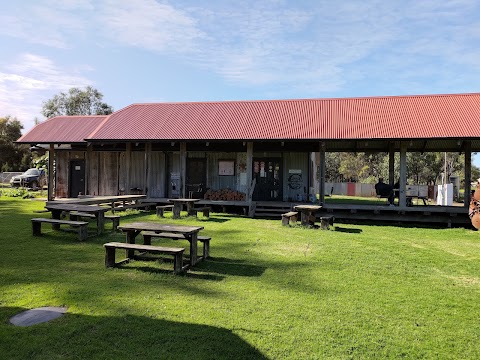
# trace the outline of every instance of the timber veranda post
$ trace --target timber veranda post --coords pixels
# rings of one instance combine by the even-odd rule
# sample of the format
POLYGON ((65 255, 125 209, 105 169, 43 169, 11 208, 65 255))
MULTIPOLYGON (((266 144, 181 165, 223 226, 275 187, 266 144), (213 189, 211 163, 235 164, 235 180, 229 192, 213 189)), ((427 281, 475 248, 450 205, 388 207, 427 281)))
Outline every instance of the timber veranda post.
POLYGON ((54 158, 55 156, 54 145, 55 144, 51 143, 49 149, 48 171, 48 192, 47 197, 49 201, 53 201, 55 196, 54 191, 54 164, 54 158))
POLYGON ((395 151, 394 144, 393 142, 389 142, 389 184, 393 186, 395 183, 395 151))
POLYGON ((405 208, 406 206, 406 171, 406 165, 407 147, 407 143, 405 142, 401 142, 400 147, 400 173, 399 204, 399 208, 405 208))
POLYGON ((181 142, 180 145, 180 159, 181 169, 180 167, 181 175, 181 192, 180 196, 183 198, 186 198, 186 164, 187 150, 187 146, 186 142, 181 142))
POLYGON ((319 152, 319 204, 322 205, 325 203, 325 178, 326 170, 325 166, 326 160, 326 145, 324 141, 322 141, 321 143, 320 141, 319 152))
POLYGON ((465 147, 465 155, 464 153, 465 158, 464 181, 464 207, 468 208, 470 203, 471 193, 471 180, 472 175, 471 166, 471 141, 465 141, 464 145, 465 147))

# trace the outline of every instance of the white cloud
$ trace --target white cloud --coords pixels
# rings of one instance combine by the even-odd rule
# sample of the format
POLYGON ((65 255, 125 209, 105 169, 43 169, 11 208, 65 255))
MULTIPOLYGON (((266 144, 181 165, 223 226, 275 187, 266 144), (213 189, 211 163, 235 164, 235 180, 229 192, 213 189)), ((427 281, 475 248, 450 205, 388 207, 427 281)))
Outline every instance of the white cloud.
POLYGON ((33 5, 23 2, 16 2, 14 14, 2 14, 0 10, 0 34, 22 39, 31 43, 43 45, 56 48, 67 48, 71 46, 72 36, 81 36, 88 28, 88 17, 83 17, 83 12, 93 10, 93 7, 88 0, 71 0, 59 2, 52 0, 39 1, 33 5))
POLYGON ((142 0, 133 2, 129 0, 107 0, 100 7, 102 11, 99 18, 101 19, 106 34, 113 40, 128 45, 143 48, 157 52, 162 52, 183 53, 191 51, 195 46, 195 41, 203 37, 203 33, 196 28, 195 20, 182 11, 167 4, 162 4, 153 0, 142 0))
POLYGON ((0 69, 0 106, 3 115, 9 115, 17 117, 24 125, 25 129, 29 129, 33 125, 35 116, 41 118, 40 112, 43 101, 47 100, 60 91, 65 91, 72 87, 82 87, 93 84, 90 80, 70 69, 60 67, 48 58, 32 54, 23 54, 19 58, 11 62, 14 64, 0 69))

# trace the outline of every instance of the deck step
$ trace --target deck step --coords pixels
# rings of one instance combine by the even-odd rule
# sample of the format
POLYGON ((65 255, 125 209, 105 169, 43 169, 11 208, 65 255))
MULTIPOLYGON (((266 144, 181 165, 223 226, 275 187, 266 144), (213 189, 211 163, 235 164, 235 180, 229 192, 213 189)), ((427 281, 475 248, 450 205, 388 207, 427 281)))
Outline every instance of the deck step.
POLYGON ((291 209, 290 204, 287 204, 275 202, 274 203, 262 202, 261 203, 257 202, 255 209, 254 218, 265 218, 280 219, 282 214, 289 212, 291 209))

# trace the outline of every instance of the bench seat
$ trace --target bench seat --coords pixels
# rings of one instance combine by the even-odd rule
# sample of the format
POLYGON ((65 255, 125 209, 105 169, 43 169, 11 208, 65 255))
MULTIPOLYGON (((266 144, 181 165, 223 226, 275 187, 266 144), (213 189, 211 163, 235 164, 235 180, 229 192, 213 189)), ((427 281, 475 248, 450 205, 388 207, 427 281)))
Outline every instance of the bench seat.
POLYGON ((152 208, 156 206, 156 203, 152 203, 142 202, 141 203, 129 204, 123 204, 112 208, 112 211, 123 211, 129 209, 139 209, 143 208, 147 211, 151 210, 152 208))
POLYGON ((32 230, 33 236, 41 236, 41 223, 47 223, 52 224, 52 228, 53 227, 57 226, 58 229, 60 225, 67 225, 76 230, 80 241, 86 241, 88 234, 88 222, 81 221, 61 220, 57 219, 41 218, 31 218, 32 226, 32 230))
POLYGON ((165 210, 173 210, 174 205, 162 205, 160 206, 156 206, 156 213, 158 217, 164 217, 164 214, 165 210))
MULTIPOLYGON (((166 238, 176 240, 186 240, 184 236, 180 234, 172 233, 159 233, 144 231, 142 233, 144 240, 144 244, 150 245, 152 237, 162 238, 166 238)), ((202 236, 197 236, 197 241, 202 242, 203 244, 203 259, 209 258, 210 241, 212 237, 202 236)))
POLYGON ((212 208, 208 206, 204 206, 202 207, 196 207, 192 208, 190 213, 189 215, 197 216, 198 211, 199 212, 202 212, 203 216, 208 218, 210 214, 211 209, 212 208))
POLYGON ((184 248, 163 247, 148 245, 135 244, 116 242, 104 243, 105 253, 105 265, 108 269, 108 267, 115 267, 115 266, 128 261, 134 258, 134 251, 141 251, 145 252, 162 254, 171 255, 174 257, 174 274, 178 274, 184 271, 183 262, 183 258, 184 248), (125 249, 127 258, 119 263, 115 262, 115 249, 125 249))
MULTIPOLYGON (((97 217, 93 214, 85 213, 81 212, 73 211, 69 213, 69 219, 73 221, 77 221, 81 218, 94 219, 97 217)), ((111 220, 112 222, 112 231, 116 231, 118 226, 119 226, 120 216, 118 215, 104 215, 104 219, 107 220, 111 220)))
POLYGON ((96 216, 93 214, 86 213, 75 211, 71 211, 69 214, 69 219, 73 221, 77 221, 80 218, 84 218, 95 219, 96 216))
POLYGON ((111 220, 112 222, 112 231, 115 232, 120 224, 120 216, 118 215, 106 215, 103 217, 107 220, 111 220))
POLYGON ((320 219, 320 228, 323 229, 328 230, 330 227, 331 224, 333 226, 334 221, 334 217, 333 215, 331 216, 321 216, 320 219))
POLYGON ((282 214, 282 225, 284 226, 288 226, 290 223, 291 220, 294 224, 297 222, 298 214, 298 212, 292 211, 282 214))

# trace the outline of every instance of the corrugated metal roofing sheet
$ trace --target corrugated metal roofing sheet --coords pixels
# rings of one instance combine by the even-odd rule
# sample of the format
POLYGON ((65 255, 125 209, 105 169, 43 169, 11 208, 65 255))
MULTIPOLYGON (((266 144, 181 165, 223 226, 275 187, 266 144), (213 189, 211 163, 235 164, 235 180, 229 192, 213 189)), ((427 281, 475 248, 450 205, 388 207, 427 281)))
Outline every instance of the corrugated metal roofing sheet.
POLYGON ((114 113, 103 122, 89 138, 93 140, 213 140, 218 139, 247 140, 264 139, 268 140, 311 139, 375 139, 461 137, 480 137, 480 129, 478 122, 480 111, 480 93, 470 94, 429 95, 328 99, 203 102, 134 104, 114 113))
POLYGON ((26 143, 70 143, 81 142, 85 139, 94 141, 137 140, 265 140, 372 139, 445 138, 480 138, 479 116, 480 112, 480 93, 467 94, 428 95, 327 99, 240 101, 173 103, 133 104, 108 116, 86 116, 56 117, 38 125, 17 141, 26 143))
POLYGON ((21 137, 17 142, 22 143, 38 144, 41 143, 81 143, 96 129, 107 116, 101 115, 103 116, 59 116, 50 119, 37 125, 21 137))

